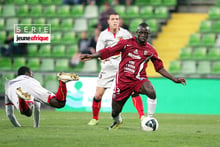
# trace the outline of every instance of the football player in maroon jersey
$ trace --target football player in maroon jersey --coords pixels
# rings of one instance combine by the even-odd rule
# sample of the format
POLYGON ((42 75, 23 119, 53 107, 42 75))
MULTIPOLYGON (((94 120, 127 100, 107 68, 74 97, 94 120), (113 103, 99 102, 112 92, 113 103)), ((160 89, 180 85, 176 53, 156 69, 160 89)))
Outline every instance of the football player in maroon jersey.
POLYGON ((116 54, 121 53, 121 61, 119 65, 119 68, 116 79, 116 84, 112 98, 112 115, 114 122, 109 128, 110 129, 114 128, 118 128, 122 122, 122 118, 120 114, 125 103, 130 96, 134 92, 148 96, 147 103, 147 117, 152 117, 154 113, 156 106, 157 101, 156 97, 156 93, 154 88, 152 84, 148 79, 146 71, 147 65, 150 60, 153 64, 156 72, 160 73, 163 76, 171 80, 175 83, 180 83, 186 86, 186 80, 183 78, 177 78, 172 75, 164 68, 162 60, 159 57, 156 51, 147 41, 148 37, 150 33, 150 27, 145 23, 141 23, 137 28, 136 35, 137 33, 137 37, 132 37, 134 38, 119 41, 115 46, 111 47, 105 48, 91 55, 85 54, 81 56, 81 60, 84 61, 89 60, 93 58, 98 58, 105 59, 116 54))

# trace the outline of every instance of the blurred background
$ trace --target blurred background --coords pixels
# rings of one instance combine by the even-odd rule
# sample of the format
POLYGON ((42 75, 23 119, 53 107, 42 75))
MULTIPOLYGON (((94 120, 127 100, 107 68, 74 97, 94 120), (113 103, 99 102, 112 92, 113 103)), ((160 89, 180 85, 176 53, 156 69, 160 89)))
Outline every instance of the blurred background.
MULTIPOLYGON (((91 101, 93 95, 97 77, 100 70, 100 61, 94 59, 90 61, 83 63, 79 61, 79 56, 82 50, 86 50, 89 52, 95 52, 96 41, 106 22, 106 14, 112 9, 120 14, 121 20, 121 26, 129 30, 134 36, 138 24, 145 22, 149 24, 151 32, 149 41, 156 49, 163 61, 167 70, 176 76, 182 76, 187 78, 189 85, 187 89, 175 89, 167 79, 164 84, 164 79, 155 72, 151 63, 147 71, 150 78, 158 91, 158 95, 167 98, 163 106, 159 106, 158 112, 166 112, 173 113, 177 112, 184 113, 185 107, 189 107, 188 103, 175 106, 183 109, 179 111, 173 110, 168 111, 166 107, 168 103, 179 97, 184 102, 187 98, 195 100, 190 105, 194 106, 199 100, 202 104, 198 105, 200 109, 189 111, 189 113, 209 113, 220 114, 220 111, 217 105, 219 103, 218 96, 218 89, 220 80, 220 0, 115 0, 17 0, 0 0, 0 46, 1 50, 0 61, 0 108, 4 108, 4 88, 5 78, 11 79, 15 77, 17 69, 23 65, 29 66, 33 70, 35 78, 40 81, 43 86, 52 91, 56 92, 58 85, 56 73, 61 71, 78 73, 82 80, 80 83, 70 83, 68 87, 69 98, 77 91, 82 88, 84 93, 92 93, 86 99, 80 91, 74 101, 81 100, 77 105, 73 106, 69 103, 72 110, 87 110, 82 106, 90 107, 91 101), (14 32, 14 24, 51 24, 51 43, 47 44, 16 44, 13 42, 14 32), (210 104, 214 106, 212 112, 206 112, 203 107, 207 105, 207 98, 211 98, 210 104), (87 46, 83 48, 81 44, 82 41, 86 42, 87 46), (181 96, 176 93, 181 93, 181 96), (79 106, 84 108, 79 109, 79 106)), ((106 102, 106 110, 109 110, 110 101, 106 102)), ((107 98, 112 96, 108 93, 107 98)))

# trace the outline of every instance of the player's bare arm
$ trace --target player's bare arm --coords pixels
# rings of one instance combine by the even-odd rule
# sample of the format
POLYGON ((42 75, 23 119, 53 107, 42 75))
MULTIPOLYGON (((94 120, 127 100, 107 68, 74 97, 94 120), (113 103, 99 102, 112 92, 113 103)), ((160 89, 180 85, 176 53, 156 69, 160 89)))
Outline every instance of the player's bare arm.
POLYGON ((167 71, 167 70, 163 68, 159 70, 158 73, 159 73, 163 76, 171 80, 176 83, 180 83, 184 85, 186 85, 186 80, 183 78, 176 78, 167 71))
POLYGON ((93 54, 81 54, 80 57, 81 61, 86 61, 90 60, 94 58, 98 58, 102 56, 101 55, 100 52, 97 52, 93 54))

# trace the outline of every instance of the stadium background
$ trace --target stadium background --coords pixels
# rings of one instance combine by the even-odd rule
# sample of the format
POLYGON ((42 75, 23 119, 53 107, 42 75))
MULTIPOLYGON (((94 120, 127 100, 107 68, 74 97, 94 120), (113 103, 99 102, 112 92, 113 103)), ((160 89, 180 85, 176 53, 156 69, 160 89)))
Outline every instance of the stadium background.
MULTIPOLYGON (((219 36, 220 30, 220 0, 214 0, 209 1, 201 0, 183 0, 179 1, 175 0, 137 0, 129 8, 124 5, 112 6, 120 15, 129 27, 131 32, 135 32, 137 26, 140 22, 145 21, 151 26, 151 36, 150 41, 156 48, 161 57, 164 61, 166 69, 177 76, 183 76, 187 78, 187 86, 177 86, 168 80, 161 77, 153 71, 152 64, 148 70, 148 74, 157 91, 158 103, 156 113, 183 113, 220 114, 218 91, 220 84, 220 40, 219 36)), ((81 31, 87 31, 91 36, 93 32, 93 25, 97 23, 99 15, 103 10, 103 5, 104 1, 100 1, 95 5, 63 5, 61 0, 4 0, 0 6, 0 42, 1 46, 5 46, 4 41, 9 34, 13 34, 13 28, 14 24, 32 24, 36 23, 43 24, 51 24, 52 28, 52 40, 50 44, 28 44, 28 55, 24 56, 0 57, 0 92, 1 96, 0 100, 0 108, 4 110, 4 88, 5 76, 9 79, 13 78, 19 66, 24 65, 30 66, 34 72, 35 78, 39 80, 44 87, 53 91, 57 90, 56 72, 60 71, 75 72, 79 74, 82 79, 78 85, 83 91, 76 96, 82 96, 82 93, 87 94, 87 98, 83 97, 80 102, 83 105, 74 106, 70 108, 66 107, 58 111, 91 111, 90 102, 91 98, 94 94, 95 81, 99 71, 100 67, 95 60, 84 63, 80 63, 77 67, 73 68, 69 66, 69 61, 74 53, 77 51, 77 42, 81 31), (89 102, 85 104, 85 99, 89 102)), ((75 83, 68 84, 68 98, 71 98, 76 88, 75 83)), ((129 100, 124 110, 131 113, 135 111, 129 100)), ((102 111, 110 111, 109 100, 103 106, 102 111)), ((111 94, 107 94, 106 99, 110 98, 111 94)), ((51 109, 48 105, 42 107, 51 109)), ((112 0, 108 1, 112 4, 112 0)))

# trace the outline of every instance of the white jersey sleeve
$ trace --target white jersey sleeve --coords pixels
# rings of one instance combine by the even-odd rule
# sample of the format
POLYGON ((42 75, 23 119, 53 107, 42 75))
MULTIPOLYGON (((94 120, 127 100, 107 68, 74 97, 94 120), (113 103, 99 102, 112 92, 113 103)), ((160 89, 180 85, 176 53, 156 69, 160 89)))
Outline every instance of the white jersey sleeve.
POLYGON ((128 39, 132 38, 132 34, 127 30, 122 28, 120 29, 123 30, 124 34, 123 37, 124 35, 123 39, 128 39))
POLYGON ((104 48, 105 48, 105 36, 104 38, 105 34, 104 32, 105 31, 101 32, 98 38, 96 46, 96 51, 98 51, 104 48))

